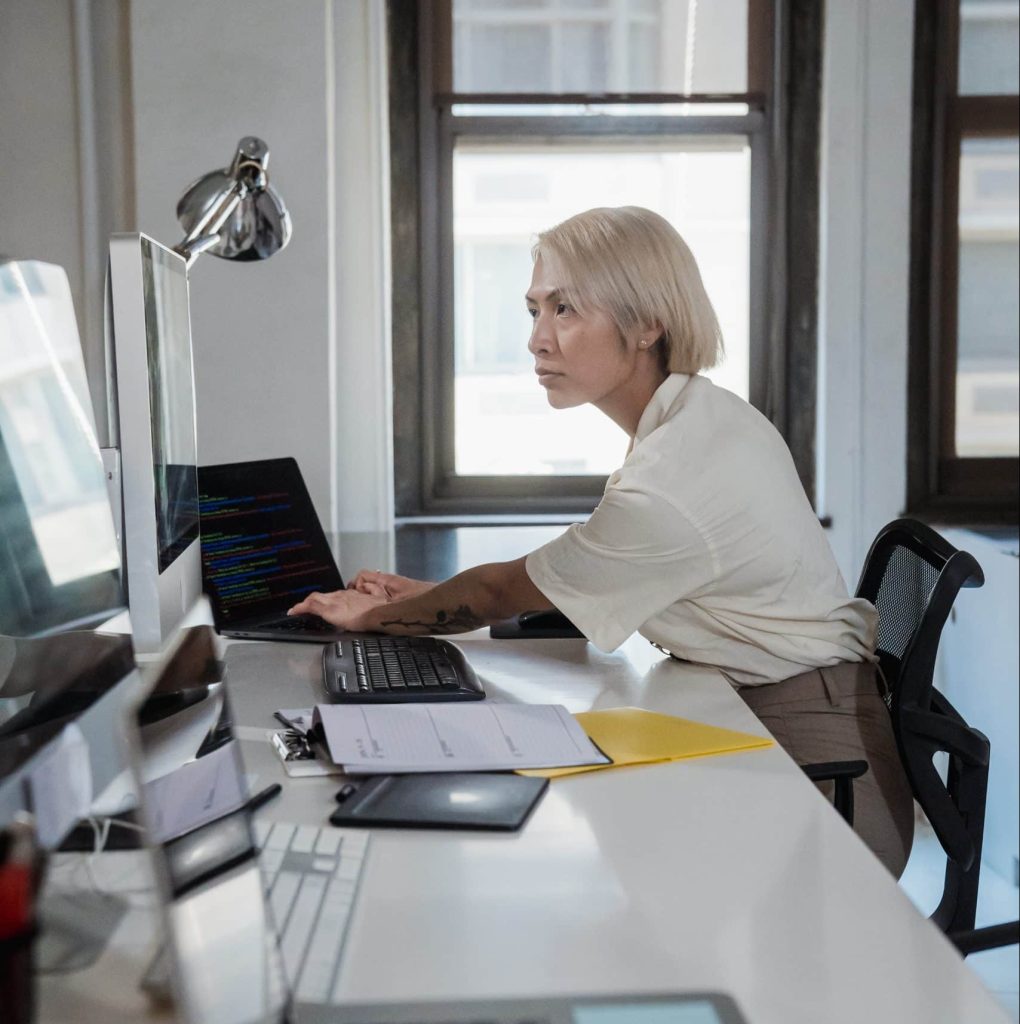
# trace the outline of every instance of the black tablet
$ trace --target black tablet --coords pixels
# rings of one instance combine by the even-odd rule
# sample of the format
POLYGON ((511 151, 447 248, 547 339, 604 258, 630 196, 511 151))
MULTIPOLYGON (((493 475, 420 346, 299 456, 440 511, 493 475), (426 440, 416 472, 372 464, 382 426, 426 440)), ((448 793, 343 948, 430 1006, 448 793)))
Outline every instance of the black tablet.
POLYGON ((346 785, 338 793, 339 806, 329 819, 333 825, 453 829, 516 830, 522 825, 547 788, 549 779, 523 776, 510 773, 425 773, 401 775, 373 776, 346 785))

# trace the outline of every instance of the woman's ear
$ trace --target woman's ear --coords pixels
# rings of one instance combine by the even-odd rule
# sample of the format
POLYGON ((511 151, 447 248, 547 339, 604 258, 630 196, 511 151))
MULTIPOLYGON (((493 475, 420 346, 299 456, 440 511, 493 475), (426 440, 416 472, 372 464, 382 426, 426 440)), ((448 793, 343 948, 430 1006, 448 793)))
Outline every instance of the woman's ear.
POLYGON ((639 349, 648 349, 652 347, 663 338, 665 331, 661 324, 656 322, 644 326, 639 336, 638 345, 639 349))

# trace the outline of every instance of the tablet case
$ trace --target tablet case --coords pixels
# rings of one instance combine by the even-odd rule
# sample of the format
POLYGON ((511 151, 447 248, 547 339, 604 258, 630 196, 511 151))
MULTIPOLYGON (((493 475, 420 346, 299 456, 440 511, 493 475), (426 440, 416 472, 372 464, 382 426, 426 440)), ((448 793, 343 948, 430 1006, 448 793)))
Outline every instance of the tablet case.
POLYGON ((337 797, 356 787, 329 819, 333 825, 453 829, 516 830, 522 825, 547 788, 548 779, 529 778, 509 773, 432 773, 374 776, 344 787, 337 797))

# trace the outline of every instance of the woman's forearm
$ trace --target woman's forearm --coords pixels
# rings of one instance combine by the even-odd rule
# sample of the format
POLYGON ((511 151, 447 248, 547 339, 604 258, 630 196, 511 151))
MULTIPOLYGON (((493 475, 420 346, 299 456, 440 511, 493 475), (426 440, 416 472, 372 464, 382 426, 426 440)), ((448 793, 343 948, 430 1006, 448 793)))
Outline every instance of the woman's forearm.
POLYGON ((473 630, 527 610, 550 607, 550 603, 529 580, 521 559, 516 562, 486 564, 469 569, 419 594, 372 608, 364 614, 362 629, 403 635, 453 634, 473 630))
POLYGON ((412 591, 406 598, 394 600, 388 598, 386 588, 366 578, 366 587, 325 593, 313 592, 289 610, 289 615, 308 614, 316 615, 343 629, 409 635, 467 632, 528 610, 544 610, 552 607, 551 603, 531 581, 525 569, 525 557, 515 561, 478 566, 422 591, 412 591))

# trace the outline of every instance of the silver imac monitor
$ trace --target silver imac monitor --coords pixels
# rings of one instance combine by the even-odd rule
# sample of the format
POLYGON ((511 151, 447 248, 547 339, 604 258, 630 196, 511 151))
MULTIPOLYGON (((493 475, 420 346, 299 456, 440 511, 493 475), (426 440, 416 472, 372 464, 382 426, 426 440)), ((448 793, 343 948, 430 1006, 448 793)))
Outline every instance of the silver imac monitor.
POLYGON ((54 846, 125 766, 121 738, 125 702, 139 685, 130 636, 102 631, 102 626, 124 610, 119 557, 68 280, 61 267, 41 262, 0 260, 0 827, 22 809, 34 812, 39 840, 46 846, 54 846))
POLYGON ((201 594, 195 398, 186 260, 142 233, 113 235, 110 245, 107 305, 113 384, 111 389, 112 425, 119 441, 125 577, 135 649, 139 654, 157 654, 165 649, 175 630, 201 594))

